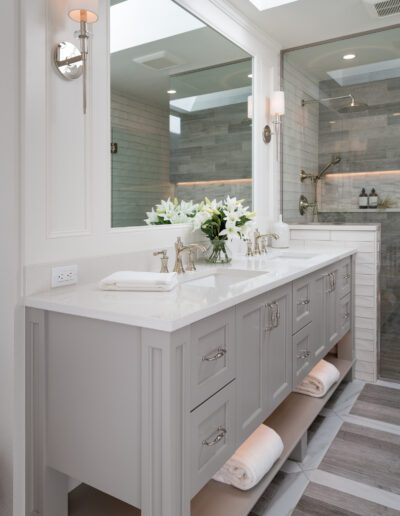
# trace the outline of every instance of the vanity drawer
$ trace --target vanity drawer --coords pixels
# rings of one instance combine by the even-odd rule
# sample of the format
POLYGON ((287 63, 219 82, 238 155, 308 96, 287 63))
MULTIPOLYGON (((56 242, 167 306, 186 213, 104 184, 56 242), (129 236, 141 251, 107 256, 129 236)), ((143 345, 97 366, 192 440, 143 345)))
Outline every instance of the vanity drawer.
POLYGON ((346 258, 340 262, 339 266, 338 275, 338 292, 340 299, 347 295, 351 292, 352 280, 352 265, 351 258, 346 258))
POLYGON ((312 349, 313 351, 313 344, 314 332, 313 323, 310 323, 305 327, 293 336, 293 389, 297 386, 309 372, 313 368, 314 363, 312 349))
POLYGON ((351 294, 349 294, 340 300, 339 317, 339 338, 342 338, 351 328, 352 312, 351 308, 352 308, 351 294))
POLYGON ((235 308, 224 311, 193 324, 191 330, 191 410, 199 405, 235 378, 236 372, 235 320, 235 308))
POLYGON ((312 319, 311 309, 312 309, 312 276, 308 276, 293 282, 293 335, 310 323, 312 319))
POLYGON ((193 496, 202 488, 233 454, 236 448, 235 427, 235 381, 231 383, 204 403, 191 413, 191 484, 193 496))

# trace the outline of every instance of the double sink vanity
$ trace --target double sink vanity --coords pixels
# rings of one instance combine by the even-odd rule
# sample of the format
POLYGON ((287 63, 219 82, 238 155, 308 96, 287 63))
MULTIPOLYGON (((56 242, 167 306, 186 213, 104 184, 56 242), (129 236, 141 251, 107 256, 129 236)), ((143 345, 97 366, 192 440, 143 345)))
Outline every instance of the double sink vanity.
POLYGON ((236 259, 230 265, 201 267, 198 271, 182 274, 177 288, 171 292, 103 292, 93 283, 35 294, 27 299, 27 353, 32 372, 27 384, 31 397, 31 437, 30 461, 34 480, 31 487, 32 504, 41 516, 67 516, 68 476, 90 485, 138 508, 143 516, 188 516, 247 515, 288 456, 299 459, 305 454, 307 430, 336 388, 338 383, 321 399, 292 392, 318 361, 325 357, 340 370, 340 380, 351 377, 353 363, 352 308, 355 249, 276 250, 265 256, 236 259), (284 441, 284 452, 272 469, 254 489, 244 492, 212 480, 213 476, 248 436, 263 422, 277 431, 284 441))

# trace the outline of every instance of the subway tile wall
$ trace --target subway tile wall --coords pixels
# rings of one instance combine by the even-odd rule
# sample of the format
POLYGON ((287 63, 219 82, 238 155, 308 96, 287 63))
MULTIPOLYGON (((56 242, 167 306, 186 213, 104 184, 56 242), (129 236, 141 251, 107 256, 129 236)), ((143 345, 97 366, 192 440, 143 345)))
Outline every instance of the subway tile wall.
POLYGON ((299 213, 298 206, 300 194, 304 194, 308 198, 309 202, 313 202, 315 197, 314 188, 310 181, 300 182, 299 176, 302 169, 309 173, 316 173, 318 168, 318 148, 319 108, 318 104, 312 104, 302 107, 301 103, 302 99, 319 99, 319 83, 310 79, 290 61, 290 55, 285 57, 283 87, 286 100, 286 110, 283 125, 283 212, 284 220, 290 223, 303 222, 304 218, 299 213))
POLYGON ((378 364, 379 334, 378 327, 380 315, 379 306, 379 281, 380 259, 380 224, 365 226, 358 226, 353 229, 348 225, 344 230, 342 225, 335 228, 324 229, 324 226, 314 226, 306 228, 291 226, 291 237, 293 245, 306 247, 319 246, 329 246, 356 247, 359 251, 356 256, 355 327, 355 353, 356 357, 355 374, 356 378, 369 382, 376 382, 378 375, 378 364))
POLYGON ((169 112, 158 107, 144 103, 141 99, 136 98, 112 91, 111 98, 111 110, 112 140, 118 144, 118 152, 112 155, 112 227, 122 227, 143 225, 146 214, 157 202, 174 194, 173 186, 170 182, 169 173, 170 150, 169 143, 169 112))

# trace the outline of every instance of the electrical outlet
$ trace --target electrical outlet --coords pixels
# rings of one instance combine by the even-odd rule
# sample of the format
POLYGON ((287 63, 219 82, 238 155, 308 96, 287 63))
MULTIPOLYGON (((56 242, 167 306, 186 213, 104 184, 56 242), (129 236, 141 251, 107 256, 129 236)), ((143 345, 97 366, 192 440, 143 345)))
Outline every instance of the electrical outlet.
POLYGON ((67 266, 56 267, 52 268, 52 288, 64 286, 69 285, 76 284, 78 279, 78 265, 69 265, 67 266))

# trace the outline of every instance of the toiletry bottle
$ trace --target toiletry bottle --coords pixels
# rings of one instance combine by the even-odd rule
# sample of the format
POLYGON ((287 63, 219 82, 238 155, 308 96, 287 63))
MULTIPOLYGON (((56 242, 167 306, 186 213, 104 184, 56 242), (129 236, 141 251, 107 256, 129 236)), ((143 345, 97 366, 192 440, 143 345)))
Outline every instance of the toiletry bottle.
POLYGON ((367 209, 368 207, 368 199, 369 201, 368 195, 365 190, 365 188, 362 188, 362 190, 359 196, 359 208, 362 209, 367 209))
POLYGON ((375 189, 373 187, 369 195, 369 208, 374 209, 376 209, 378 205, 378 195, 375 189))
POLYGON ((274 223, 272 226, 272 232, 276 234, 280 238, 276 239, 272 238, 271 240, 271 244, 273 248, 288 248, 290 240, 290 232, 289 225, 283 222, 282 215, 280 215, 279 221, 274 223))

